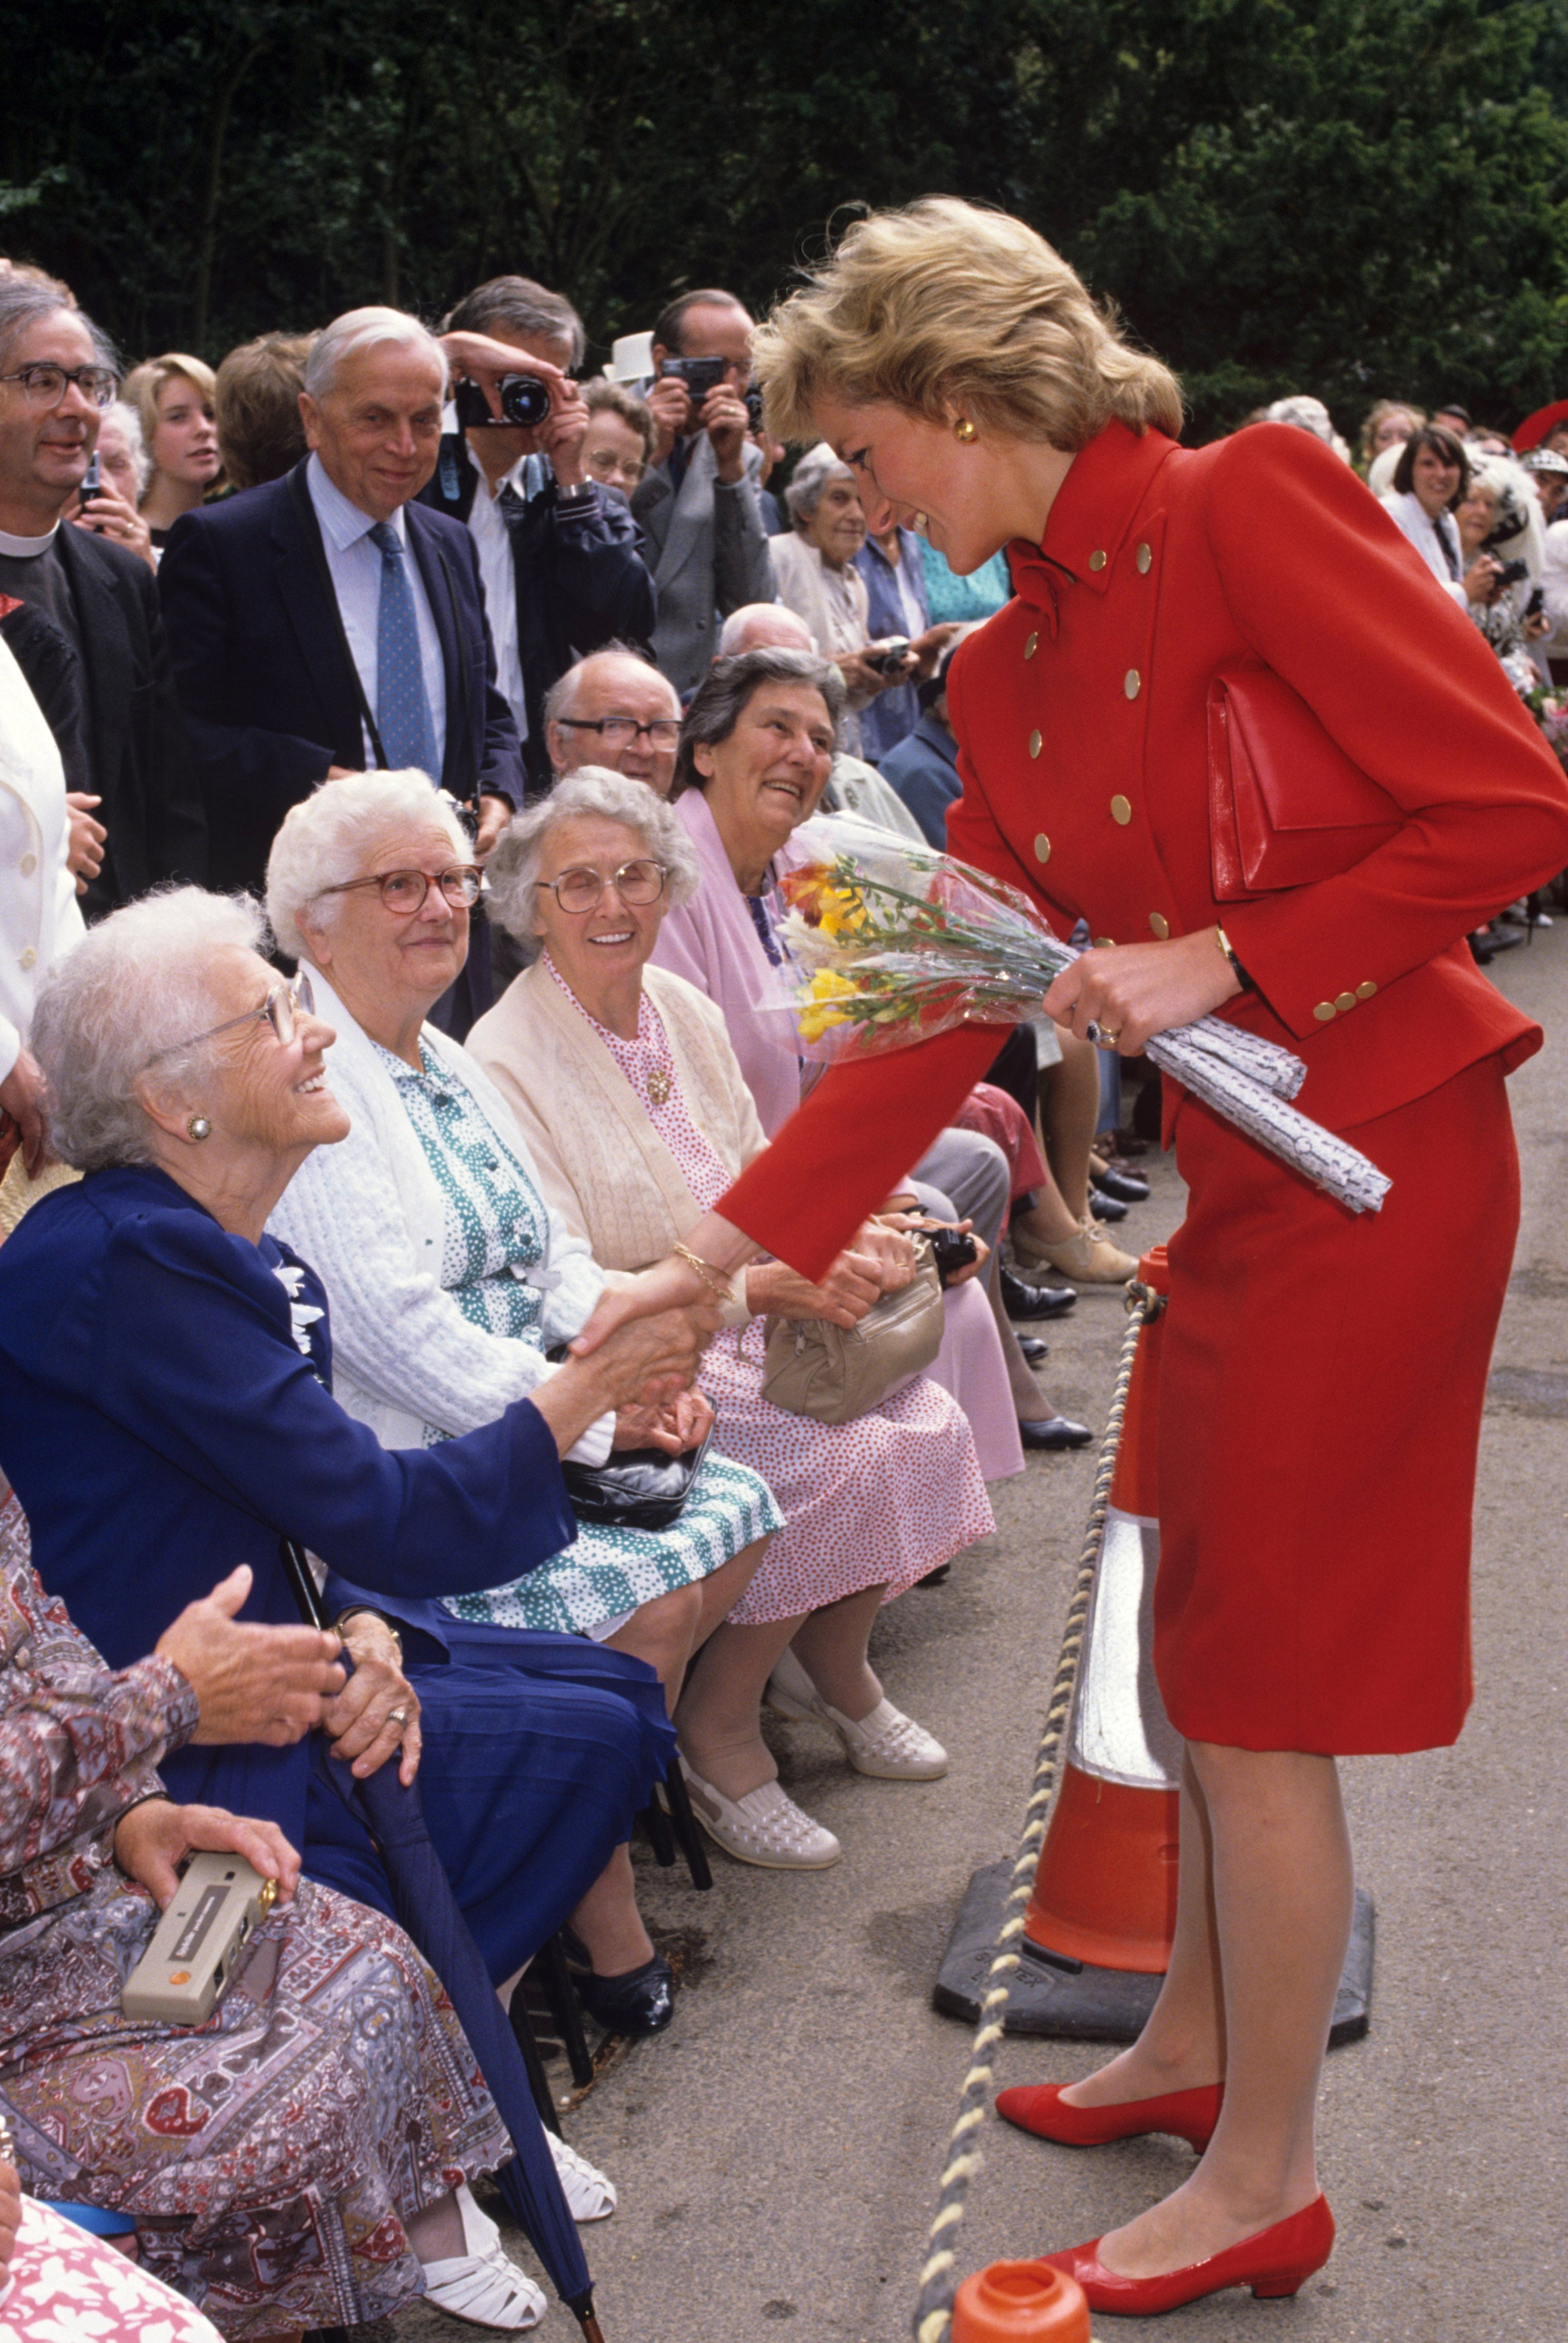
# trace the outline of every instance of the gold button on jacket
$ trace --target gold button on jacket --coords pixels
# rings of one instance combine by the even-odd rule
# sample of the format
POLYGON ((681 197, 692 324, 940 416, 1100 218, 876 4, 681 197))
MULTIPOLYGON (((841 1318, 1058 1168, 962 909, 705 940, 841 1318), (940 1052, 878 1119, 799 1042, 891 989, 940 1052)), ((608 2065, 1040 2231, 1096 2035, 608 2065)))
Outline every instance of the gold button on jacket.
POLYGON ((1023 650, 1023 656, 1026 660, 1032 659, 1037 650, 1039 640, 1038 631, 1029 633, 1023 650))
POLYGON ((1343 1013, 1352 1010, 1357 1004, 1356 996, 1353 992, 1347 990, 1336 997, 1334 1006, 1339 1012, 1343 1013))
POLYGON ((1125 695, 1129 700, 1136 699, 1141 689, 1141 679, 1139 670, 1131 668, 1124 678, 1123 688, 1125 695))
POLYGON ((1112 797, 1110 802, 1110 811, 1115 822, 1124 827, 1131 823, 1132 817, 1132 809, 1130 801, 1124 795, 1117 794, 1112 797))
POLYGON ((1039 833, 1034 840, 1034 852, 1037 860, 1043 865, 1049 861, 1051 851, 1050 840, 1043 833, 1039 833))
POLYGON ((1033 729, 1029 738, 1029 753, 1031 759, 1036 759, 1040 756, 1042 745, 1042 735, 1039 729, 1033 729))
POLYGON ((1316 1005, 1312 1012, 1315 1019, 1321 1022, 1326 1022, 1334 1019, 1337 1013, 1334 1003, 1331 1001, 1322 1001, 1316 1005))
POLYGON ((1152 549, 1147 542, 1140 542, 1136 548, 1135 558, 1137 569, 1141 574, 1147 575, 1152 564, 1152 549))
POLYGON ((1171 932, 1170 924, 1167 919, 1159 911, 1150 913, 1149 925, 1155 937, 1161 941, 1168 940, 1171 932))
POLYGON ((1102 571, 1106 567, 1108 557, 1104 550, 1097 549, 1091 553, 1089 564, 1091 569, 1095 572, 1102 571))

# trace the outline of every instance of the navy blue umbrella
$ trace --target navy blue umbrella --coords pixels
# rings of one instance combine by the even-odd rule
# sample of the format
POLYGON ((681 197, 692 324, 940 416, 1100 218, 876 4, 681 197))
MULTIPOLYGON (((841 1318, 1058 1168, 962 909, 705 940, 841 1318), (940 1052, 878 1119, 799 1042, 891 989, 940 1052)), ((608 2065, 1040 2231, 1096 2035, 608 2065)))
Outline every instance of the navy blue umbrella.
MULTIPOLYGON (((591 2279, 538 2111, 520 2050, 427 1831, 417 1785, 404 1786, 395 1764, 389 1763, 358 1782, 346 1765, 327 1764, 326 1776, 367 1824, 384 1860, 399 1920, 445 1987, 517 2151, 497 2176, 498 2185, 561 2297, 578 2318, 588 2343, 604 2343, 593 2309, 591 2279)), ((302 1615, 311 1624, 325 1629, 328 1624, 308 1563, 297 1541, 280 1538, 280 1556, 302 1615)))

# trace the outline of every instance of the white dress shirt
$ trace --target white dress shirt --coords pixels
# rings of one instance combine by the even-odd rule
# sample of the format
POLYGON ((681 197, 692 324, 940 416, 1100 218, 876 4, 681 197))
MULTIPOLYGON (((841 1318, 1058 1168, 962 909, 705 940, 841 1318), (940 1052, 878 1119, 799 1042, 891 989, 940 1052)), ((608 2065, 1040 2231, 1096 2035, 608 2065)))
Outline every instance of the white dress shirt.
POLYGON ((518 593, 511 536, 498 502, 501 488, 508 486, 526 502, 523 471, 528 458, 523 457, 497 484, 494 493, 480 468, 467 523, 475 542, 497 667, 497 685, 511 709, 520 739, 527 740, 528 730, 518 639, 518 593))
POLYGON ((69 833, 65 779, 55 738, 9 646, 0 639, 0 1081, 9 1077, 28 1031, 36 990, 48 971, 84 935, 85 928, 67 861, 69 833))
MULTIPOLYGON (((1400 493, 1392 491, 1381 499, 1395 522, 1425 563, 1439 584, 1467 612, 1469 605, 1462 582, 1452 577, 1434 525, 1413 491, 1400 493)), ((1446 515, 1449 530, 1454 532, 1451 540, 1458 553, 1457 535, 1452 515, 1446 515)))
MULTIPOLYGON (((328 568, 347 642, 369 708, 377 709, 377 639, 383 556, 367 534, 377 523, 343 494, 327 474, 318 453, 312 453, 307 469, 307 484, 321 529, 328 568)), ((413 593, 425 686, 437 744, 438 767, 444 762, 446 744, 446 679, 441 647, 417 557, 409 544, 406 514, 400 507, 390 518, 404 548, 405 566, 413 593)), ((374 769, 376 759, 368 727, 363 727, 366 768, 374 769)))

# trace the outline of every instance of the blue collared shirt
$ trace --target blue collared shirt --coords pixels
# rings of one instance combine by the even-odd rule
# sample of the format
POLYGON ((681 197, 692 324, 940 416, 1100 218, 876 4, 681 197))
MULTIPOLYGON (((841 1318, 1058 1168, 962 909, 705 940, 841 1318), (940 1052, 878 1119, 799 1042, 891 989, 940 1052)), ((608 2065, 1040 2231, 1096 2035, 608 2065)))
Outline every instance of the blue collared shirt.
MULTIPOLYGON (((373 710, 377 709, 377 638, 383 555, 367 535, 376 521, 346 497, 328 476, 318 453, 312 453, 307 469, 307 484, 321 529, 326 555, 347 639, 367 700, 373 710)), ((402 542, 416 608, 425 688, 435 733, 438 766, 444 763, 446 746, 446 678, 441 646, 417 558, 409 545, 406 511, 400 506, 390 519, 402 542)), ((368 729, 365 726, 363 745, 367 768, 373 769, 376 761, 368 729)))

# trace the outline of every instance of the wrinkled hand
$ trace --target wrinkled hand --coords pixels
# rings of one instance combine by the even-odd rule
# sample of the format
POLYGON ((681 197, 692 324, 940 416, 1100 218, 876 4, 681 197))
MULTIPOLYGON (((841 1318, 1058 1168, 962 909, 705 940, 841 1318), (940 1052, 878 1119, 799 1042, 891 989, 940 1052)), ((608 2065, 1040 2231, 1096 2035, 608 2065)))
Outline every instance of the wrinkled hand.
POLYGON ((761 1264, 747 1271, 748 1305, 756 1312, 804 1320, 819 1320, 848 1329, 859 1322, 882 1295, 879 1262, 858 1247, 858 1242, 839 1256, 819 1283, 813 1283, 780 1262, 761 1264))
POLYGON ((114 489, 105 485, 87 508, 83 508, 78 495, 72 498, 65 514, 74 526, 117 543, 139 556, 152 569, 156 568, 149 526, 140 513, 114 489))
POLYGON ((343 1687, 346 1674, 337 1663, 339 1638, 311 1628, 241 1624, 236 1616, 249 1594, 253 1574, 242 1564, 204 1599, 187 1605, 156 1644, 156 1654, 171 1661, 196 1693, 201 1714, 192 1741, 207 1746, 256 1741, 270 1746, 289 1746, 323 1721, 325 1704, 343 1687))
POLYGON ((398 1665, 397 1643, 384 1622, 370 1613, 358 1613, 344 1623, 342 1636, 356 1664, 346 1686, 324 1712, 323 1725, 333 1745, 333 1757, 348 1762, 355 1779, 366 1779, 402 1748, 398 1776, 406 1787, 416 1778, 422 1747, 419 1698, 398 1665))
POLYGON ((901 674, 885 673, 869 664, 860 650, 836 655, 832 662, 839 667, 849 693, 859 700, 874 697, 903 679, 901 674))
POLYGON ((1501 564, 1493 557, 1483 553, 1466 570, 1463 579, 1464 592, 1469 602, 1488 606, 1495 601, 1501 589, 1501 564))
POLYGON ((280 1830, 269 1822, 244 1819, 217 1807, 176 1805, 152 1799, 135 1807, 120 1820, 115 1834, 114 1856, 121 1871, 149 1891, 161 1910, 166 1908, 178 1885, 178 1867, 192 1852, 206 1851, 238 1854, 264 1876, 277 1880, 280 1904, 291 1902, 300 1875, 300 1858, 280 1830))
MULTIPOLYGON (((540 378, 549 389, 552 413, 569 397, 581 399, 578 387, 560 367, 484 334, 457 330, 440 336, 454 381, 467 375, 484 388, 493 417, 501 420, 498 384, 502 376, 524 373, 540 378)), ((549 417, 538 427, 506 426, 520 432, 531 450, 538 446, 551 421, 549 417)))
POLYGON ((1211 926, 1168 941, 1088 950, 1060 973, 1044 998, 1044 1012, 1084 1040, 1091 1021, 1117 1037, 1114 1046, 1124 1056, 1135 1055, 1157 1034, 1211 1012, 1241 990, 1239 980, 1220 946, 1215 930, 1211 926))
POLYGON ((596 1348, 595 1361, 607 1381, 610 1403, 618 1413, 623 1407, 660 1408, 672 1403, 693 1383, 707 1339, 719 1324, 717 1308, 680 1307, 624 1321, 596 1348))
POLYGON ((487 860, 512 820, 514 809, 507 799, 497 795, 484 794, 479 799, 481 818, 472 848, 474 861, 482 866, 487 860))
POLYGON ((717 1331, 720 1322, 717 1300, 695 1271, 673 1254, 654 1266, 602 1291, 589 1320, 568 1347, 572 1356, 586 1357, 598 1350, 616 1330, 630 1322, 671 1310, 696 1310, 708 1333, 717 1331))
POLYGON ((47 1133, 43 1113, 44 1076, 36 1060, 24 1045, 10 1072, 0 1085, 0 1111, 9 1117, 19 1136, 25 1167, 29 1177, 35 1179, 47 1159, 47 1133))
POLYGON ((22 2201, 19 2177, 15 2165, 5 2158, 0 2158, 0 2284, 4 2283, 13 2258, 21 2217, 22 2201))
POLYGON ((655 424, 655 437, 649 463, 656 466, 665 461, 676 441, 686 429, 691 412, 691 401, 682 380, 675 376, 660 376, 651 383, 645 397, 655 424))
POLYGON ((658 1408, 632 1406, 618 1411, 611 1450, 631 1450, 652 1446, 673 1455, 682 1455, 706 1439, 714 1421, 714 1409, 701 1390, 694 1389, 678 1394, 674 1400, 658 1408))
POLYGON ((102 803, 101 797, 79 791, 67 792, 68 825, 67 867, 75 878, 77 895, 85 894, 89 884, 101 871, 107 834, 106 827, 92 817, 92 809, 102 803))
POLYGON ((975 1259, 950 1272, 945 1280, 945 1290, 950 1290, 982 1273, 990 1259, 991 1249, 983 1239, 974 1233, 972 1220, 965 1219, 956 1222, 944 1222, 919 1212, 897 1215, 885 1213, 880 1216, 885 1224, 899 1227, 910 1232, 928 1233, 943 1229, 971 1236, 975 1246, 975 1259))
POLYGON ((743 400, 729 384, 720 382, 707 394, 697 420, 710 440, 717 461, 717 477, 723 483, 733 485, 745 477, 744 455, 750 421, 743 400))
POLYGON ((881 1294, 900 1291, 911 1282, 918 1272, 919 1256, 910 1235, 879 1218, 864 1222, 852 1242, 852 1250, 868 1254, 876 1265, 881 1294))

